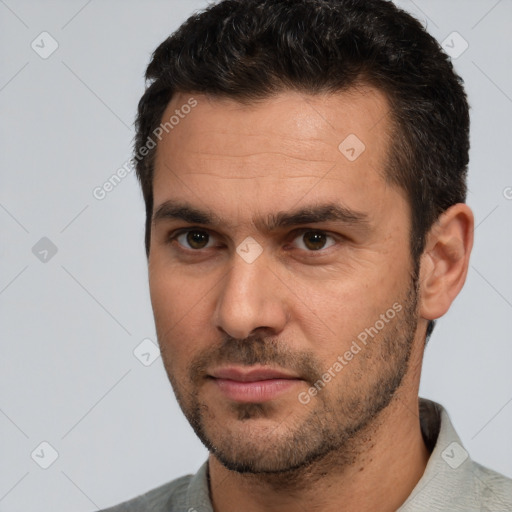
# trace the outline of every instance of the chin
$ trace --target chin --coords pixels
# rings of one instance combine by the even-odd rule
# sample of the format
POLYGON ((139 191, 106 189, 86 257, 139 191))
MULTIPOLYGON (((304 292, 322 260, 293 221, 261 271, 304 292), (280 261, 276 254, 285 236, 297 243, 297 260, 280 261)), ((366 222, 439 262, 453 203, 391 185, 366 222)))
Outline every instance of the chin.
POLYGON ((305 421, 294 424, 284 418, 276 420, 258 416, 261 410, 256 403, 250 408, 244 407, 244 413, 249 417, 227 420, 223 423, 231 427, 220 430, 202 424, 195 429, 196 433, 211 454, 225 467, 229 470, 246 474, 280 474, 298 470, 307 466, 331 452, 335 448, 330 443, 326 443, 322 435, 314 435, 307 425, 311 422, 305 421))

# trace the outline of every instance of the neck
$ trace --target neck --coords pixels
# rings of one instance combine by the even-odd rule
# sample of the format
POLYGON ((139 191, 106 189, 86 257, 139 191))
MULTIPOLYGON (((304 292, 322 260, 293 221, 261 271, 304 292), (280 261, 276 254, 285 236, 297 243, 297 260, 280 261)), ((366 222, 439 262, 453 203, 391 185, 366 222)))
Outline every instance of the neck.
POLYGON ((348 446, 304 468, 280 474, 241 474, 227 469, 212 455, 209 460, 210 491, 215 512, 234 512, 240 510, 241 502, 245 512, 284 512, 300 510, 345 511, 365 512, 378 510, 384 512, 397 510, 405 501, 423 474, 430 455, 423 441, 419 420, 417 391, 413 394, 402 387, 389 405, 368 428, 349 441, 348 446))

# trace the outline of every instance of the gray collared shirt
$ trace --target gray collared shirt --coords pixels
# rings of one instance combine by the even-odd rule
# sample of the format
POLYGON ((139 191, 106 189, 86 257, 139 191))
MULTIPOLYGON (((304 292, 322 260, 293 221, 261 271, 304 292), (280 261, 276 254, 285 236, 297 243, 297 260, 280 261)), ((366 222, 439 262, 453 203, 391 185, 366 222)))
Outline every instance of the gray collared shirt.
MULTIPOLYGON (((399 508, 397 512, 432 512, 436 511, 451 512, 501 512, 512 511, 512 480, 471 460, 454 429, 447 413, 443 407, 436 403, 425 399, 420 399, 420 419, 423 437, 431 455, 423 475, 404 504, 399 508)), ((170 482, 134 499, 103 511, 106 512, 214 512, 209 495, 208 472, 208 464, 206 461, 195 475, 187 475, 170 482)))

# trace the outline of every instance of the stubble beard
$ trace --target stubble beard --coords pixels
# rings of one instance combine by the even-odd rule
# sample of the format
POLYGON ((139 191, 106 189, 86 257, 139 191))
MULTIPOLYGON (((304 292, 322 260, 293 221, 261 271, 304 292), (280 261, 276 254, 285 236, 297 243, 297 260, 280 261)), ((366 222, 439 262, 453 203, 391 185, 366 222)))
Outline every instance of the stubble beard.
POLYGON ((206 369, 222 364, 261 365, 270 364, 295 371, 312 386, 326 370, 311 352, 290 352, 274 341, 257 336, 241 340, 227 337, 220 346, 213 347, 194 359, 189 369, 187 382, 178 382, 164 349, 162 354, 167 372, 181 409, 197 435, 212 455, 228 469, 238 473, 266 475, 281 483, 289 481, 290 477, 309 473, 316 462, 323 461, 322 467, 332 464, 339 469, 354 463, 371 442, 372 434, 379 425, 379 417, 393 399, 407 372, 417 326, 418 282, 416 273, 402 301, 403 308, 389 324, 363 348, 332 382, 326 385, 307 406, 297 401, 297 408, 289 413, 281 423, 266 421, 263 428, 260 420, 272 418, 278 412, 273 401, 257 404, 231 403, 231 418, 218 419, 214 411, 215 405, 201 402, 200 389, 205 380, 206 369))

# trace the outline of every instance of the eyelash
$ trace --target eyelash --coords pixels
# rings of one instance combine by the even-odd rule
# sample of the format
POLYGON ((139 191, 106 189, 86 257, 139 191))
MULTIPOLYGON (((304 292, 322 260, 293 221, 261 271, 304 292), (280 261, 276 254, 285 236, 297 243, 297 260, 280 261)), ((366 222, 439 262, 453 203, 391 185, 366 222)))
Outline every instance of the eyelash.
MULTIPOLYGON (((310 233, 326 235, 327 239, 333 240, 335 242, 326 247, 316 250, 298 249, 314 255, 322 255, 340 239, 344 237, 340 235, 334 235, 328 232, 322 230, 309 228, 302 228, 291 232, 294 236, 292 240, 295 240, 306 233, 310 233)), ((211 237, 215 238, 208 230, 201 228, 186 228, 173 232, 168 238, 168 242, 171 243, 177 241, 180 250, 190 254, 194 253, 199 254, 213 247, 208 247, 200 249, 195 249, 183 247, 183 245, 178 241, 179 237, 188 233, 193 232, 205 233, 211 237)))

